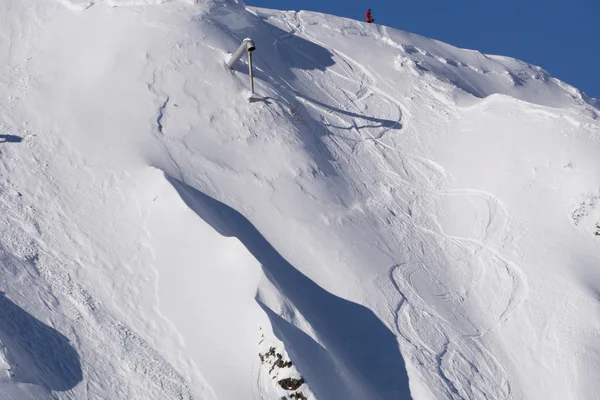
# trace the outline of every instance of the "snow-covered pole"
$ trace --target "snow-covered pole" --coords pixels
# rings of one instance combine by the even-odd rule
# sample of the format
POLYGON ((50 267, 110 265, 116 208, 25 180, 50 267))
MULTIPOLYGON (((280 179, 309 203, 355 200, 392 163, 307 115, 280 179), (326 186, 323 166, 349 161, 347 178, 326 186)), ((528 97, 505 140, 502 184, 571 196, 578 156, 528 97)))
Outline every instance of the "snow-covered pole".
POLYGON ((226 66, 230 69, 234 69, 234 64, 239 60, 240 60, 244 53, 246 52, 249 54, 255 50, 254 42, 249 38, 245 38, 239 47, 228 62, 226 66))
POLYGON ((254 82, 252 58, 252 53, 256 48, 251 38, 244 39, 239 47, 228 62, 226 66, 230 69, 234 69, 234 65, 240 59, 246 51, 248 55, 248 61, 249 73, 251 88, 251 96, 249 100, 252 102, 256 101, 260 101, 261 99, 255 96, 254 87, 254 82))

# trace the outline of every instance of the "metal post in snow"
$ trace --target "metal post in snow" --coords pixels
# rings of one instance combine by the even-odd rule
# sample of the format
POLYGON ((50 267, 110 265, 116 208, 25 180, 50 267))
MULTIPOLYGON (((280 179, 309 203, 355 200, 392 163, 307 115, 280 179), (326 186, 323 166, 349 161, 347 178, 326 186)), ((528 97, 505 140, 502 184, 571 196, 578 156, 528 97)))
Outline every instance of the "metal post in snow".
POLYGON ((255 50, 254 42, 249 38, 245 38, 242 42, 236 51, 232 56, 228 62, 226 66, 230 69, 234 69, 234 64, 243 56, 244 52, 250 53, 255 50))
POLYGON ((249 100, 252 102, 264 100, 255 95, 254 86, 254 80, 252 60, 252 53, 256 48, 251 38, 247 38, 242 41, 240 46, 232 56, 228 62, 227 65, 229 69, 234 69, 234 66, 237 61, 240 60, 245 51, 248 55, 249 75, 250 79, 251 89, 251 96, 249 100))
POLYGON ((251 85, 251 94, 253 95, 255 94, 254 87, 253 73, 252 56, 252 52, 248 52, 249 68, 249 73, 251 85))

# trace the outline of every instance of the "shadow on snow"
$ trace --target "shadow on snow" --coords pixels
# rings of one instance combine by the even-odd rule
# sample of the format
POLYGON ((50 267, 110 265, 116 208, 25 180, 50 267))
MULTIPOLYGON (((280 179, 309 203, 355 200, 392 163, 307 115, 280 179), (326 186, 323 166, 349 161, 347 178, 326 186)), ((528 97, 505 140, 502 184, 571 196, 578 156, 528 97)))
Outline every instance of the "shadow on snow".
MULTIPOLYGON (((252 37, 258 46, 262 45, 260 53, 255 54, 256 66, 254 73, 255 78, 269 83, 280 88, 280 95, 284 96, 285 91, 290 91, 296 96, 301 98, 315 106, 347 116, 372 122, 377 125, 365 127, 381 127, 393 129, 401 129, 403 125, 398 121, 379 118, 347 111, 327 104, 303 94, 291 86, 290 82, 294 82, 296 78, 293 69, 325 71, 329 66, 336 64, 332 53, 323 46, 281 29, 259 17, 260 24, 246 27, 235 31, 242 37, 252 37), (272 46, 267 45, 272 42, 272 46)), ((235 68, 237 72, 247 75, 248 71, 247 64, 240 68, 235 68)), ((267 96, 267 100, 276 100, 267 96)), ((289 103, 293 98, 286 99, 289 103)))
POLYGON ((0 135, 0 143, 18 143, 22 141, 23 139, 24 138, 14 135, 0 135))
POLYGON ((396 337, 371 310, 361 305, 345 300, 326 291, 287 262, 246 218, 234 209, 173 178, 166 177, 178 192, 184 202, 199 216, 223 236, 238 238, 262 265, 266 275, 297 308, 315 331, 323 345, 319 344, 309 336, 262 305, 270 318, 276 332, 281 335, 291 356, 317 395, 324 399, 335 399, 355 397, 358 391, 367 395, 369 399, 394 400, 410 399, 407 373, 396 337))
MULTIPOLYGON (((402 129, 401 115, 397 121, 348 111, 328 104, 321 100, 310 97, 303 93, 302 82, 297 79, 297 70, 314 71, 323 71, 336 63, 333 53, 324 47, 289 31, 284 30, 270 23, 263 17, 239 11, 235 13, 226 8, 217 8, 208 19, 223 31, 241 42, 244 37, 252 37, 258 49, 254 54, 255 65, 254 72, 255 79, 267 82, 278 90, 279 99, 267 96, 262 99, 267 102, 274 101, 283 104, 287 103, 296 110, 298 120, 305 121, 308 125, 303 127, 295 121, 291 122, 303 132, 298 137, 307 147, 310 152, 316 155, 315 160, 325 175, 336 175, 332 162, 333 158, 327 148, 322 142, 325 136, 332 135, 328 127, 348 130, 368 128, 382 128, 386 131, 402 129), (306 108, 307 104, 316 109, 320 109, 325 113, 344 115, 353 119, 349 126, 336 126, 324 124, 322 119, 313 117, 306 108), (327 160, 328 166, 320 160, 327 160)), ((248 75, 246 64, 241 60, 236 72, 248 75)))
POLYGON ((7 352, 6 356, 11 368, 12 379, 18 382, 34 384, 55 391, 63 391, 70 390, 82 381, 82 369, 78 354, 67 338, 55 329, 44 324, 7 298, 5 294, 0 291, 0 340, 6 348, 7 352))
MULTIPOLYGON (((236 46, 246 37, 251 37, 259 50, 254 54, 254 58, 257 63, 256 73, 262 68, 269 70, 268 74, 261 73, 257 75, 257 79, 262 79, 279 88, 282 98, 278 100, 278 105, 284 110, 284 104, 294 104, 296 100, 290 89, 289 83, 297 80, 292 69, 315 70, 324 70, 335 63, 331 52, 325 48, 301 37, 295 36, 244 10, 240 9, 233 11, 228 7, 219 6, 212 10, 208 19, 212 23, 216 25, 221 31, 235 39, 236 46)), ((332 154, 323 143, 323 138, 331 133, 319 122, 308 115, 303 105, 297 103, 298 113, 297 118, 302 118, 308 125, 304 126, 296 121, 291 122, 300 130, 298 138, 312 155, 320 170, 327 176, 337 176, 332 154)), ((247 65, 245 73, 243 66, 235 69, 247 75, 247 65)), ((234 52, 236 48, 230 48, 230 52, 234 52)))

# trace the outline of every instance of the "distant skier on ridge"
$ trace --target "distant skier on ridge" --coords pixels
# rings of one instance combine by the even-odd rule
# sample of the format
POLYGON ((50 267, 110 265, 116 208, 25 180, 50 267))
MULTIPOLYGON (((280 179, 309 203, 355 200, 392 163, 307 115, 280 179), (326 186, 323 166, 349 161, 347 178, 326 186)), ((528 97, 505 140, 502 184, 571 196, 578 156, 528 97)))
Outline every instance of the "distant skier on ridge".
POLYGON ((371 9, 368 9, 366 13, 366 22, 368 23, 372 23, 376 21, 372 18, 372 16, 371 9))

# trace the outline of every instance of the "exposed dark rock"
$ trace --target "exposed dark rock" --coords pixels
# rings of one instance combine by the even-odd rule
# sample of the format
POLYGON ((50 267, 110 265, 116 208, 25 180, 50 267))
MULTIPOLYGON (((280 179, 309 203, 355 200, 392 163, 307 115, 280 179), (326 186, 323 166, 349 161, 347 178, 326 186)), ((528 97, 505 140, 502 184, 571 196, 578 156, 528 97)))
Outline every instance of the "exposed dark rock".
POLYGON ((299 379, 291 378, 286 378, 278 381, 278 383, 283 389, 288 390, 296 390, 305 382, 303 377, 299 379))
POLYGON ((281 354, 277 353, 276 355, 277 359, 275 362, 275 366, 279 367, 280 368, 289 368, 293 365, 291 361, 284 362, 281 354))
POLYGON ((302 393, 304 392, 296 392, 290 395, 291 400, 292 399, 301 400, 308 400, 308 398, 302 393))

